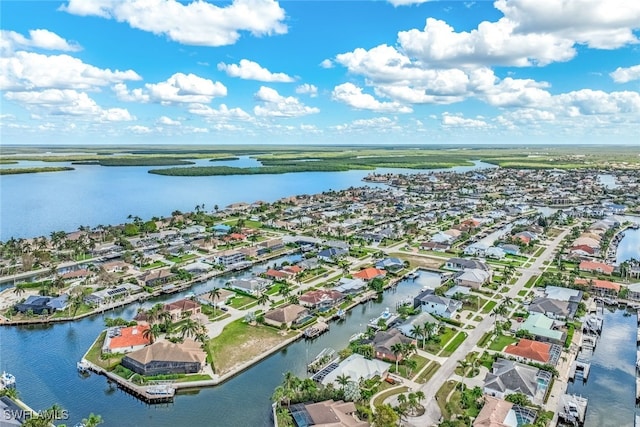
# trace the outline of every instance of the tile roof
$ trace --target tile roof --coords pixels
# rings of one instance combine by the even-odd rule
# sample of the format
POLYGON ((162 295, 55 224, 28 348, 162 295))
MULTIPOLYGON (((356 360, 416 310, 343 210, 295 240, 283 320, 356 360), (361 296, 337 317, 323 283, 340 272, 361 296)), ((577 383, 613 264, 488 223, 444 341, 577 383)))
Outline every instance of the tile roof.
POLYGON ((378 269, 373 267, 370 267, 353 274, 353 277, 358 278, 360 278, 364 280, 370 280, 379 277, 384 277, 386 274, 385 270, 378 269))
POLYGON ((151 344, 150 336, 144 336, 144 332, 149 329, 149 325, 139 325, 121 328, 119 336, 115 336, 110 339, 109 348, 111 350, 135 346, 151 344))
POLYGON ((551 344, 527 339, 521 339, 518 343, 507 346, 504 350, 505 353, 543 363, 548 363, 551 357, 550 352, 551 348, 551 344))

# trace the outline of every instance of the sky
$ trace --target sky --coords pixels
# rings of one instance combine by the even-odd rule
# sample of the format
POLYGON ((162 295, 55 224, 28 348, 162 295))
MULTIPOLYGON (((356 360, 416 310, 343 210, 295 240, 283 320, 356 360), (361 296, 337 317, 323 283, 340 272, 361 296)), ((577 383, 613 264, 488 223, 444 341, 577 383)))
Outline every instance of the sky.
POLYGON ((313 1, 235 0, 224 2, 160 0, 126 0, 0 1, 0 144, 299 144, 400 144, 553 143, 640 144, 640 0, 524 0, 462 1, 389 0, 385 1, 313 1))

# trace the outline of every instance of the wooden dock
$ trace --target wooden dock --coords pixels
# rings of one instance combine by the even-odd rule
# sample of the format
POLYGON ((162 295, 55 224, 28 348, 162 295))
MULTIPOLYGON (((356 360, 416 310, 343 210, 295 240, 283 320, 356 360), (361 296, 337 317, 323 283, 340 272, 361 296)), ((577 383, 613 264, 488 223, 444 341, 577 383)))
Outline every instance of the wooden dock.
POLYGON ((560 396, 558 407, 558 418, 567 424, 575 426, 582 426, 584 423, 588 402, 587 398, 575 395, 564 394, 560 396))
POLYGON ((115 383, 119 388, 137 398, 149 404, 153 404, 172 403, 175 395, 175 390, 170 383, 161 383, 145 386, 138 386, 113 373, 109 372, 85 359, 78 363, 78 367, 82 366, 86 370, 105 376, 111 381, 115 383))
POLYGON ((329 330, 329 326, 328 324, 321 321, 318 321, 317 323, 305 329, 304 333, 304 337, 307 339, 311 339, 315 338, 329 330))

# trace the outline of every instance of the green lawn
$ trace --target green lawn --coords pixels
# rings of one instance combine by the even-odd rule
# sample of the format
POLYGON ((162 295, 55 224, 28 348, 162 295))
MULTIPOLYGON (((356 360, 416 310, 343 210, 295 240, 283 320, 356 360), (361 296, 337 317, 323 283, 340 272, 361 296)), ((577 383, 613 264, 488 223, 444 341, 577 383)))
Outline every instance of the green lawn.
POLYGON ((482 313, 488 314, 497 304, 497 302, 495 301, 489 301, 482 309, 482 313))
MULTIPOLYGON (((423 368, 430 360, 418 355, 414 355, 409 359, 417 361, 417 365, 415 369, 411 373, 409 377, 409 375, 406 366, 400 363, 398 367, 399 368, 397 374, 405 378, 409 379, 423 368)), ((389 372, 395 373, 395 364, 390 368, 389 372)))
POLYGON ((535 258, 536 256, 536 258, 542 255, 542 254, 545 250, 545 248, 544 247, 540 247, 536 252, 534 255, 535 258))
POLYGON ((442 415, 445 420, 449 420, 451 416, 450 406, 446 404, 448 396, 453 390, 458 383, 452 380, 449 380, 443 384, 436 394, 435 398, 441 411, 442 415))
MULTIPOLYGON (((244 219, 244 227, 249 228, 257 229, 261 228, 262 224, 262 223, 258 221, 244 219)), ((238 219, 227 221, 223 223, 227 225, 234 227, 233 226, 237 225, 238 219)))
POLYGON ((464 332, 459 332, 446 346, 440 355, 443 356, 447 357, 451 355, 462 343, 466 338, 468 333, 464 332))
POLYGON ((189 253, 190 254, 185 254, 181 256, 170 256, 166 257, 166 259, 172 262, 177 263, 181 263, 190 260, 194 259, 198 256, 197 255, 189 253))
POLYGON ((493 334, 493 332, 492 331, 488 331, 482 336, 477 345, 480 347, 485 347, 487 343, 493 334))
POLYGON ((523 296, 524 298, 528 292, 528 290, 524 289, 518 292, 518 296, 523 296))
POLYGON ((456 334, 457 330, 447 327, 443 328, 442 327, 442 331, 439 336, 440 339, 439 342, 429 341, 426 342, 426 345, 424 350, 435 355, 442 349, 442 345, 450 341, 452 337, 456 334))
POLYGON ((255 299, 251 297, 244 295, 240 295, 236 294, 230 301, 227 305, 234 308, 238 309, 254 301, 255 301, 255 299))
POLYGON ((106 335, 106 331, 103 331, 87 353, 86 358, 89 361, 107 370, 112 370, 118 365, 119 365, 123 356, 122 354, 114 354, 113 357, 106 359, 101 359, 102 351, 101 351, 106 335))
POLYGON ((420 374, 416 379, 415 381, 422 384, 426 383, 435 373, 440 367, 441 365, 437 362, 433 361, 428 364, 426 369, 422 372, 420 374))
POLYGON ((488 349, 496 351, 501 351, 507 346, 514 343, 518 342, 518 339, 514 337, 502 335, 496 337, 490 345, 488 349))
POLYGON ((167 265, 160 261, 155 261, 152 263, 143 265, 141 268, 142 271, 158 268, 166 266, 167 265))
POLYGON ((402 386, 402 387, 391 389, 382 393, 375 398, 374 401, 374 406, 383 404, 384 400, 393 395, 404 393, 410 390, 407 386, 402 386))
POLYGON ((526 281, 525 288, 529 288, 533 287, 535 283, 538 278, 538 276, 537 275, 533 275, 527 282, 526 281))

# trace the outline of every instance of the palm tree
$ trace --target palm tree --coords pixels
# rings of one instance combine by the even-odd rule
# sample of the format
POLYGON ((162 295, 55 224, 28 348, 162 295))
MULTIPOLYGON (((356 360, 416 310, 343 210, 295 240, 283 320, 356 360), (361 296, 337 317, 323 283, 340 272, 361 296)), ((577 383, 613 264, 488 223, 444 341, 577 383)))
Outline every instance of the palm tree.
POLYGON ((417 366, 417 361, 413 359, 407 359, 402 363, 404 363, 407 369, 408 373, 407 374, 410 378, 413 371, 417 366))
POLYGON ((215 317, 216 302, 220 297, 221 296, 221 292, 219 288, 215 287, 213 288, 212 288, 208 295, 212 299, 213 303, 214 311, 214 315, 215 317))
POLYGON ((24 284, 20 283, 18 284, 16 284, 13 291, 16 295, 16 296, 20 296, 25 292, 24 289, 24 284))
POLYGON ((152 324, 150 327, 143 332, 143 337, 149 339, 151 343, 154 343, 157 337, 161 334, 161 330, 159 325, 157 324, 152 324))
POLYGON ((398 364, 400 359, 405 351, 404 346, 402 343, 396 343, 391 346, 391 348, 390 348, 394 355, 395 356, 396 368, 395 372, 398 373, 398 364))
POLYGON ((299 304, 299 299, 298 295, 291 295, 290 297, 289 295, 288 302, 291 304, 299 304))
POLYGON ((260 305, 264 305, 270 302, 270 299, 269 295, 265 292, 261 292, 257 299, 258 304, 260 305))
POLYGON ((181 331, 182 338, 196 336, 201 329, 201 325, 197 322, 191 319, 186 319, 180 328, 180 333, 181 331))
POLYGON ((336 377, 336 381, 341 387, 341 389, 344 393, 344 390, 345 386, 349 383, 351 378, 349 375, 341 374, 336 377))
POLYGON ((104 421, 100 415, 98 415, 91 413, 88 418, 82 420, 82 424, 83 423, 85 427, 96 427, 104 422, 104 421))
POLYGON ((397 399, 399 404, 403 406, 407 403, 407 396, 404 394, 399 394, 397 399))
POLYGON ((416 339, 422 338, 423 342, 422 346, 424 350, 425 341, 424 343, 425 334, 424 330, 422 326, 416 324, 415 326, 414 324, 410 332, 416 339))
POLYGON ((291 289, 289 285, 285 283, 282 283, 277 293, 285 298, 286 298, 290 295, 291 291, 291 289))
POLYGON ((436 323, 430 322, 425 322, 423 325, 423 330, 424 334, 423 339, 423 349, 425 344, 425 339, 431 339, 434 334, 436 333, 437 325, 436 323))
POLYGON ((464 380, 466 373, 466 372, 470 364, 467 360, 463 359, 458 361, 458 365, 461 369, 462 373, 461 375, 462 381, 462 389, 464 392, 465 386, 464 380))

